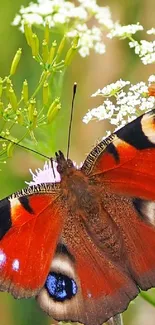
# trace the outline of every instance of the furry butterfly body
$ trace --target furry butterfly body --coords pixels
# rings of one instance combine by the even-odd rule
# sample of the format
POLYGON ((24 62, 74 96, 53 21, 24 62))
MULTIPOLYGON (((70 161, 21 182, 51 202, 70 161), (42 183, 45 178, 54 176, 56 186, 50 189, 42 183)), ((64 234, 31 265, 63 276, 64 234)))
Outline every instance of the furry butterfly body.
POLYGON ((0 202, 0 290, 10 292, 17 298, 36 296, 42 309, 57 320, 69 320, 82 322, 88 325, 101 324, 110 318, 126 309, 129 303, 139 292, 139 288, 146 290, 155 285, 155 188, 155 110, 140 117, 98 144, 87 157, 81 169, 76 169, 70 159, 66 160, 61 151, 56 154, 57 169, 61 177, 60 183, 50 183, 33 186, 16 193, 0 202))

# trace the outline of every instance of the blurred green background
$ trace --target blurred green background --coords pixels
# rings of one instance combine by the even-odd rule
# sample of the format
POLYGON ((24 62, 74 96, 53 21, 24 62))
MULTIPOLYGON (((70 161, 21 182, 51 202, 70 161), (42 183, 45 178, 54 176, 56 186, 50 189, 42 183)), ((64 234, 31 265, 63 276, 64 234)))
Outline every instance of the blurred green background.
MULTIPOLYGON (((78 54, 66 74, 62 95, 63 101, 63 106, 61 112, 57 118, 55 124, 51 128, 50 134, 54 149, 60 149, 66 152, 67 140, 67 134, 73 81, 78 83, 78 90, 76 98, 71 145, 70 157, 79 163, 83 160, 96 142, 99 137, 102 137, 106 126, 105 122, 92 122, 87 125, 83 124, 82 119, 87 110, 99 105, 102 102, 96 98, 90 98, 91 94, 99 88, 120 78, 128 80, 134 83, 142 80, 146 81, 149 75, 154 73, 153 66, 144 66, 128 46, 127 41, 118 41, 114 39, 113 41, 107 40, 107 50, 106 54, 101 56, 93 53, 86 59, 81 59, 78 54)), ((25 41, 24 35, 15 27, 11 27, 11 22, 18 11, 21 5, 28 5, 29 1, 25 0, 16 0, 14 1, 6 0, 0 2, 0 76, 8 75, 10 64, 15 53, 19 47, 23 47, 23 55, 18 72, 18 77, 16 81, 17 89, 22 81, 26 78, 32 87, 38 75, 38 66, 32 59, 30 51, 25 41)), ((0 325, 26 325, 30 324, 43 325, 52 324, 52 320, 43 313, 33 299, 20 301, 13 299, 8 293, 0 293, 0 325)), ((13 158, 7 161, 7 164, 1 167, 2 171, 0 174, 1 183, 0 190, 0 199, 25 186, 24 181, 30 179, 28 168, 33 169, 43 165, 43 162, 39 160, 37 156, 32 155, 28 152, 21 150, 17 150, 13 158)), ((155 9, 155 0, 106 0, 98 2, 102 5, 108 5, 111 9, 114 21, 119 19, 122 24, 136 23, 138 21, 146 28, 154 27, 155 9)), ((131 304, 124 316, 125 325, 155 325, 155 309, 141 298, 137 298, 135 302, 131 304)))

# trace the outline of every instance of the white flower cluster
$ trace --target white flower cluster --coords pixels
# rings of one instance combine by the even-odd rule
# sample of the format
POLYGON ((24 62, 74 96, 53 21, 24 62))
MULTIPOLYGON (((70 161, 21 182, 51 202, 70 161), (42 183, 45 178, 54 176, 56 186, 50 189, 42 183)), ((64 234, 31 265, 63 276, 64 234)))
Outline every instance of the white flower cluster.
POLYGON ((29 170, 32 176, 32 181, 28 182, 24 182, 27 184, 30 186, 31 186, 43 183, 51 183, 60 182, 61 178, 60 179, 60 175, 57 170, 57 163, 53 160, 52 164, 54 165, 52 166, 50 161, 48 162, 46 161, 42 169, 39 168, 35 170, 35 173, 33 173, 31 169, 29 170))
MULTIPOLYGON (((33 186, 38 184, 47 183, 58 183, 61 181, 61 177, 58 171, 57 170, 57 162, 54 160, 51 161, 45 161, 43 168, 44 169, 39 168, 34 171, 36 172, 32 172, 32 171, 30 168, 29 170, 31 174, 32 178, 33 179, 29 182, 25 181, 26 184, 30 186, 33 186)), ((73 160, 73 164, 76 169, 80 169, 81 168, 83 164, 82 161, 78 166, 77 163, 74 161, 73 160)))
POLYGON ((67 36, 70 37, 74 37, 77 35, 79 35, 79 54, 83 57, 85 57, 89 55, 90 49, 94 49, 97 53, 101 54, 105 53, 105 44, 101 41, 102 37, 102 33, 100 29, 98 27, 94 26, 90 29, 91 28, 88 28, 86 24, 79 24, 76 26, 76 30, 73 30, 67 33, 67 36))
MULTIPOLYGON (((112 97, 112 99, 105 99, 102 105, 87 112, 83 119, 83 123, 87 123, 92 120, 98 120, 109 119, 109 121, 112 125, 116 125, 113 131, 115 131, 134 119, 141 114, 155 107, 155 97, 151 96, 148 96, 148 87, 150 83, 155 81, 155 75, 151 75, 148 80, 148 84, 141 82, 135 85, 131 85, 126 92, 123 88, 131 82, 127 81, 120 80, 107 86, 102 89, 100 89, 94 94, 92 96, 102 95, 104 97, 112 97)), ((107 130, 108 134, 111 131, 107 130)))
POLYGON ((136 24, 134 24, 122 26, 118 23, 115 23, 111 31, 107 36, 108 37, 112 39, 112 38, 117 37, 122 39, 123 37, 123 39, 129 37, 134 34, 138 31, 139 31, 143 30, 143 26, 138 23, 136 24))
POLYGON ((96 97, 97 95, 101 95, 106 97, 110 97, 114 95, 124 87, 129 84, 131 83, 129 81, 125 81, 121 79, 117 81, 116 82, 106 86, 102 89, 98 89, 93 95, 92 93, 92 97, 96 97))
MULTIPOLYGON (((124 26, 122 26, 118 23, 115 23, 111 29, 110 33, 107 34, 107 37, 111 38, 111 39, 115 37, 122 39, 128 38, 129 40, 129 44, 130 48, 134 48, 136 54, 140 57, 143 64, 150 64, 155 62, 155 41, 152 41, 142 40, 139 42, 133 39, 133 33, 134 35, 137 31, 141 31, 144 29, 143 26, 138 23, 124 26)), ((155 35, 155 28, 152 28, 146 32, 149 35, 155 35)))
POLYGON ((155 28, 151 28, 151 29, 147 31, 147 34, 151 35, 155 35, 155 28))
POLYGON ((80 37, 79 48, 79 52, 82 57, 89 55, 90 49, 94 49, 96 52, 101 54, 105 52, 105 46, 102 39, 102 33, 101 31, 104 27, 109 30, 113 27, 113 22, 111 18, 111 14, 108 7, 102 7, 97 4, 95 0, 78 0, 78 4, 77 6, 70 1, 60 0, 38 0, 37 3, 30 3, 29 6, 25 7, 22 6, 20 10, 18 15, 16 15, 12 24, 19 27, 23 32, 23 25, 25 21, 31 24, 40 25, 44 25, 47 21, 50 27, 62 28, 62 25, 68 37, 73 38, 78 34, 80 37), (92 19, 93 21, 93 27, 88 27, 87 23, 92 19))
POLYGON ((145 40, 141 40, 139 44, 137 41, 128 42, 130 47, 135 49, 135 53, 138 54, 144 64, 150 64, 155 62, 155 41, 150 42, 145 40))

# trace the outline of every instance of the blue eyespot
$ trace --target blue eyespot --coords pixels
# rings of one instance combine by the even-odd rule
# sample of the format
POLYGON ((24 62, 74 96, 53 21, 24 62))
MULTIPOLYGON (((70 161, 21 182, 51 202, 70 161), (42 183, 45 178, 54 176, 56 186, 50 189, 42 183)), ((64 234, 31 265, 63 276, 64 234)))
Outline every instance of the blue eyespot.
POLYGON ((67 299, 71 299, 72 297, 76 295, 77 291, 77 285, 75 281, 67 276, 63 274, 60 273, 50 272, 46 280, 45 286, 50 296, 56 301, 63 301, 67 299))

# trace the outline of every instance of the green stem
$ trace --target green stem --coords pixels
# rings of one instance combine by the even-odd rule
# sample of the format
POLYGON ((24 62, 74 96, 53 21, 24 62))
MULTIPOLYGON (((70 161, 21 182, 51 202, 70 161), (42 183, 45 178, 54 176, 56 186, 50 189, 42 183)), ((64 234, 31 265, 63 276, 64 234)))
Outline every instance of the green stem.
POLYGON ((50 74, 50 72, 49 71, 45 71, 43 76, 42 77, 41 81, 40 81, 38 86, 32 95, 30 99, 33 99, 36 95, 43 85, 45 81, 50 74))
POLYGON ((0 133, 2 132, 7 122, 8 121, 2 120, 2 124, 1 128, 0 133))
POLYGON ((140 294, 141 297, 153 306, 155 307, 155 298, 151 297, 150 294, 146 293, 148 292, 141 291, 140 294))

